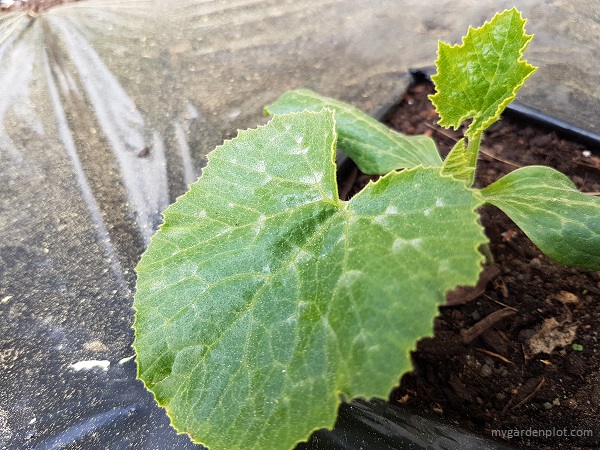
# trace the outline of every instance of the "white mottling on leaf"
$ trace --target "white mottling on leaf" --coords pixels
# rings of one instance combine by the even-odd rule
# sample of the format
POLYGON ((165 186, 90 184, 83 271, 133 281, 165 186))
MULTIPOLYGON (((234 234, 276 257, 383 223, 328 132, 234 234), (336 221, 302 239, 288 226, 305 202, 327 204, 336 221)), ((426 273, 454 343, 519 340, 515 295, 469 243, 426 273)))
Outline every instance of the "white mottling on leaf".
POLYGON ((264 224, 266 220, 266 216, 263 214, 261 214, 257 220, 254 228, 257 233, 261 231, 264 226, 264 224))
POLYGON ((413 239, 410 241, 410 245, 416 248, 418 248, 420 247, 422 243, 422 239, 420 238, 415 238, 417 239, 413 239))
POLYGON ((387 207, 385 211, 386 214, 398 214, 398 210, 396 206, 391 205, 387 207))
MULTIPOLYGON (((297 321, 297 320, 296 316, 289 316, 285 321, 286 324, 291 325, 296 325, 297 321)), ((285 371, 286 370, 282 371, 285 372, 285 371)))
POLYGON ((289 153, 295 155, 303 155, 308 153, 309 148, 307 147, 294 147, 290 149, 289 153))
POLYGON ((367 341, 367 336, 363 329, 357 334, 355 335, 352 341, 353 345, 362 344, 367 341))
POLYGON ((322 180, 323 176, 323 172, 315 172, 311 175, 306 176, 300 178, 299 181, 303 183, 310 184, 316 184, 320 182, 322 180))
POLYGON ((312 203, 316 202, 323 199, 318 192, 307 192, 303 194, 292 194, 284 195, 281 199, 281 203, 286 207, 298 207, 312 203))
POLYGON ((358 270, 349 270, 341 275, 338 279, 337 284, 339 286, 343 286, 348 287, 354 284, 363 276, 363 272, 358 270))
POLYGON ((408 246, 411 246, 415 248, 419 248, 420 247, 422 243, 422 239, 418 238, 412 239, 413 240, 408 240, 401 238, 396 238, 393 243, 392 246, 392 250, 395 254, 408 246))
POLYGON ((387 214, 382 214, 375 216, 373 220, 376 223, 381 224, 385 224, 386 220, 387 220, 388 216, 387 214))
POLYGON ((309 175, 310 176, 306 176, 299 178, 299 180, 301 183, 310 184, 314 184, 315 182, 315 181, 314 177, 309 175))
POLYGON ((297 254, 295 258, 295 260, 298 264, 302 264, 306 263, 312 259, 312 257, 309 253, 304 250, 300 250, 297 254))
POLYGON ((375 354, 379 352, 381 347, 380 345, 376 344, 377 345, 372 345, 367 348, 367 352, 374 353, 376 353, 375 354))
POLYGON ((232 227, 228 227, 230 226, 226 227, 225 227, 215 234, 214 237, 218 237, 228 233, 232 230, 232 227))
POLYGON ((257 161, 255 165, 254 164, 253 169, 259 172, 265 172, 266 170, 266 166, 265 161, 257 161))
POLYGON ((309 302, 305 301, 299 301, 298 304, 298 309, 299 311, 303 311, 305 309, 309 306, 309 302))
POLYGON ((442 272, 446 272, 451 270, 451 268, 450 264, 448 260, 441 260, 439 264, 439 271, 442 272))
POLYGON ((335 333, 327 317, 325 316, 323 316, 321 322, 324 330, 329 334, 333 334, 335 333))
POLYGON ((438 198, 436 201, 436 205, 437 207, 441 207, 445 206, 445 203, 443 199, 442 198, 438 198))
POLYGON ((395 254, 396 253, 400 251, 407 246, 408 241, 404 239, 400 238, 396 238, 393 243, 392 246, 392 250, 395 254))

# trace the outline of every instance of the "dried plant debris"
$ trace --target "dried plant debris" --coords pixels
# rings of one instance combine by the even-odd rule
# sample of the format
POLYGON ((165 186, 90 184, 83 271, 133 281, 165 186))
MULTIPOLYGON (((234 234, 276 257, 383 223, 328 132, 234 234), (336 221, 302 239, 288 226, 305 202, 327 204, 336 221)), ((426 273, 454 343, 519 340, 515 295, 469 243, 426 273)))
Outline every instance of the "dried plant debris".
POLYGON ((526 357, 531 358, 540 354, 551 354, 557 347, 566 347, 574 342, 577 333, 578 325, 571 323, 560 323, 553 317, 545 320, 542 324, 527 341, 524 349, 526 357))

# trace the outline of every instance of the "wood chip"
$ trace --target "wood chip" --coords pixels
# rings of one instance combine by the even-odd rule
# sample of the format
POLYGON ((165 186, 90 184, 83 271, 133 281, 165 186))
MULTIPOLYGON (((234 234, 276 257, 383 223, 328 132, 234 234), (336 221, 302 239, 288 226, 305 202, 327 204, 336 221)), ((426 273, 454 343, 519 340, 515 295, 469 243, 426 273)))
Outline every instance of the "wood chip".
POLYGON ((503 308, 492 313, 487 316, 470 328, 461 330, 461 336, 465 345, 470 343, 484 332, 502 319, 515 315, 515 311, 509 308, 503 308))
POLYGON ((529 402, 539 391, 545 383, 544 377, 538 377, 530 379, 517 389, 512 389, 511 392, 512 396, 509 401, 504 407, 501 414, 504 415, 509 409, 512 410, 529 402))
POLYGON ((482 348, 477 348, 474 350, 476 350, 483 353, 501 360, 502 361, 509 364, 515 365, 516 364, 505 357, 501 355, 482 348))
POLYGON ((511 409, 515 409, 527 403, 528 402, 538 393, 545 383, 545 378, 542 377, 541 381, 538 383, 534 390, 530 393, 521 401, 511 408, 511 409))

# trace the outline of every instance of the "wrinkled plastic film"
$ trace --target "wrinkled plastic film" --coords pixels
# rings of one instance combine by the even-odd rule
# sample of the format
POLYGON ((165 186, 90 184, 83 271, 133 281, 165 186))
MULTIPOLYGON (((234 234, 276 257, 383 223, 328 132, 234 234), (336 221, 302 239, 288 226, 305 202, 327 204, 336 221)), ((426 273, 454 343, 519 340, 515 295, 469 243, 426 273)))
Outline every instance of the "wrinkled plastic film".
MULTIPOLYGON (((457 40, 467 28, 512 3, 485 1, 460 5, 456 1, 422 2, 340 0, 283 2, 275 0, 129 0, 86 0, 52 8, 34 15, 22 11, 0 14, 0 349, 2 353, 0 377, 0 448, 95 448, 178 449, 199 448, 170 428, 168 418, 136 378, 131 329, 135 264, 161 219, 160 213, 200 175, 209 151, 240 129, 266 122, 261 109, 287 90, 303 87, 350 102, 371 114, 398 97, 407 85, 406 69, 432 64, 438 39, 457 40)), ((549 70, 522 97, 544 112, 557 110, 589 127, 597 122, 597 23, 589 0, 547 3, 540 1, 518 4, 530 20, 529 29, 541 39, 531 45, 531 62, 549 70), (568 26, 584 16, 589 34, 568 26), (577 71, 578 77, 563 77, 565 64, 577 71)))

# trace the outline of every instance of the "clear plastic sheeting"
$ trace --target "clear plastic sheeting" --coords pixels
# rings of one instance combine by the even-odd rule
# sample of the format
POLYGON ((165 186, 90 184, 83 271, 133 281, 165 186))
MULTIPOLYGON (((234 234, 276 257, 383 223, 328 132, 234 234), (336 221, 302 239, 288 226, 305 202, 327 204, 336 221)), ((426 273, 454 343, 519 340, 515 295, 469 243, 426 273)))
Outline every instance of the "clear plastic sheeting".
MULTIPOLYGON (((134 267, 161 219, 160 213, 201 174, 207 152, 240 129, 266 122, 261 109, 289 89, 305 87, 352 103, 373 114, 399 97, 408 83, 407 68, 432 65, 439 38, 456 42, 471 23, 477 25, 513 2, 482 1, 244 0, 85 0, 34 12, 2 10, 11 2, 2 0, 0 12, 0 448, 56 449, 61 448, 185 449, 197 447, 168 426, 169 420, 136 378, 132 341, 134 267)), ((528 54, 530 61, 542 67, 522 92, 521 101, 580 126, 595 128, 598 122, 599 20, 592 0, 561 1, 516 1, 530 20, 528 30, 537 34, 528 54)))
POLYGON ((597 0, 545 1, 543 7, 538 8, 527 5, 528 31, 533 32, 535 36, 527 53, 529 61, 541 67, 538 71, 523 88, 519 98, 520 102, 543 113, 600 136, 600 10, 597 0))

